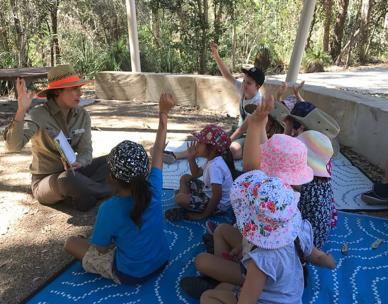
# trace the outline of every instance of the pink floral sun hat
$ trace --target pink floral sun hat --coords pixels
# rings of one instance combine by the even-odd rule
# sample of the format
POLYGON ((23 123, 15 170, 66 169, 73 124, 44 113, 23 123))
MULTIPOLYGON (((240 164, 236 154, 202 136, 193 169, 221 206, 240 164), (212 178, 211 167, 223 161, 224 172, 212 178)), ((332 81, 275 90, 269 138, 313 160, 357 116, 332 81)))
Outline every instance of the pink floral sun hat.
POLYGON ((241 232, 244 238, 252 244, 265 249, 277 249, 293 243, 301 228, 302 220, 300 212, 297 206, 299 199, 299 193, 294 192, 290 186, 284 185, 280 179, 276 177, 269 177, 259 170, 255 170, 243 174, 236 179, 233 184, 231 190, 231 202, 236 218, 238 228, 241 232))
POLYGON ((281 179, 283 183, 290 185, 301 185, 310 182, 314 178, 313 170, 307 165, 307 158, 308 152, 306 146, 299 140, 290 136, 282 134, 275 134, 266 142, 262 146, 262 155, 261 170, 269 176, 275 176, 281 179))

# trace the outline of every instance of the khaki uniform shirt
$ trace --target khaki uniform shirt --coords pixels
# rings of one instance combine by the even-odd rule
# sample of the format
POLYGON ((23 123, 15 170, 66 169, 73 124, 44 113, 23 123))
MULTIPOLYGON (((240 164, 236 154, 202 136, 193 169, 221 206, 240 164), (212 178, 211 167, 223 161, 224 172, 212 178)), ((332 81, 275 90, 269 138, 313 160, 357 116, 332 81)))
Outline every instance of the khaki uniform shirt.
POLYGON ((29 111, 31 119, 23 122, 13 121, 7 128, 4 134, 7 149, 11 152, 19 152, 31 138, 32 146, 32 162, 30 168, 32 174, 44 175, 48 175, 64 171, 64 167, 59 153, 55 145, 53 138, 62 130, 65 135, 68 139, 73 149, 77 154, 77 161, 85 166, 91 163, 92 159, 91 124, 90 117, 86 110, 80 107, 75 108, 70 110, 66 121, 60 109, 54 100, 50 100, 44 104, 35 107, 29 111))

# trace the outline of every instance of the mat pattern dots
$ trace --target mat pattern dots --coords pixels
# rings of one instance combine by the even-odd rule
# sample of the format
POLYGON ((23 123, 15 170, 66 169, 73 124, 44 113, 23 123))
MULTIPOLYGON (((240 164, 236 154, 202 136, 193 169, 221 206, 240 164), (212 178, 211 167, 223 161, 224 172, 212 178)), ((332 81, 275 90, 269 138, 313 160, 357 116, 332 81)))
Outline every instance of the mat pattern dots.
MULTIPOLYGON (((303 303, 388 303, 388 255, 388 220, 356 215, 340 212, 337 228, 332 233, 331 240, 327 243, 326 250, 335 256, 338 266, 334 271, 310 266, 309 284, 304 292, 303 303), (369 247, 375 239, 385 240, 377 249, 373 250, 369 247), (345 240, 348 244, 349 250, 345 257, 341 252, 341 245, 345 240)), ((206 249, 201 241, 201 236, 205 231, 204 222, 196 222, 182 221, 175 223, 166 223, 165 230, 171 251, 171 260, 164 272, 142 285, 131 286, 125 285, 119 285, 95 275, 84 272, 79 262, 72 263, 68 268, 32 297, 27 303, 34 304, 65 304, 84 303, 99 304, 110 303, 114 304, 157 303, 199 303, 186 296, 179 286, 180 279, 185 276, 191 276, 196 274, 193 263, 194 257, 206 249)), ((174 205, 174 192, 170 190, 163 193, 163 205, 165 209, 174 205)), ((226 217, 213 218, 219 222, 228 221, 226 217)))

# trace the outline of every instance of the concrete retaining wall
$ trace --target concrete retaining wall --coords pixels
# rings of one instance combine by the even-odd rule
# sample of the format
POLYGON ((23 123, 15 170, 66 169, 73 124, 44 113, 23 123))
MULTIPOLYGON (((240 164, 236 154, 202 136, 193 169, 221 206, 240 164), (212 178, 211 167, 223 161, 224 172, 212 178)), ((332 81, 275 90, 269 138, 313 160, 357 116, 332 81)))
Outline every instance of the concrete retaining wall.
MULTIPOLYGON (((102 72, 97 75, 96 88, 97 98, 103 99, 126 100, 144 100, 157 102, 162 91, 168 91, 173 93, 180 104, 196 106, 205 109, 209 109, 227 113, 233 116, 238 115, 239 94, 234 87, 221 77, 196 75, 180 75, 148 73, 112 72, 102 72)), ((369 161, 384 169, 388 160, 388 102, 377 98, 358 95, 351 93, 317 86, 305 85, 302 95, 308 100, 334 117, 339 123, 341 127, 339 138, 340 143, 350 147, 355 151, 366 157, 369 161)), ((268 79, 262 90, 262 94, 273 94, 281 81, 268 79)))
POLYGON ((182 75, 151 73, 111 72, 100 72, 96 78, 96 94, 98 99, 127 100, 144 100, 158 102, 161 92, 170 92, 174 94, 179 104, 197 106, 204 109, 210 109, 227 113, 232 116, 238 115, 239 93, 235 90, 234 86, 229 83, 222 77, 195 75, 182 75))

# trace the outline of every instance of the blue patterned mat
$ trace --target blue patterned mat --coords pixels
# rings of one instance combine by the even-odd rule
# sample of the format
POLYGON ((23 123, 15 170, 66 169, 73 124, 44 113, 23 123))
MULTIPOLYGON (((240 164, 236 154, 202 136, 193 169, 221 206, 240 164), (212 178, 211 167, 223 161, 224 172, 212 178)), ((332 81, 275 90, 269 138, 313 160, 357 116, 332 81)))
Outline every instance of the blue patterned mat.
MULTIPOLYGON (((326 249, 334 255, 338 265, 335 271, 310 267, 309 285, 304 294, 303 303, 388 303, 388 248, 388 220, 350 214, 340 212, 338 226, 333 232, 326 249), (347 256, 341 255, 341 246, 344 241, 348 242, 349 250, 347 256), (377 239, 385 240, 377 249, 372 250, 370 244, 377 239)), ((31 298, 27 303, 53 304, 84 303, 118 303, 123 304, 148 303, 198 303, 185 295, 179 288, 179 282, 182 277, 196 274, 193 264, 194 257, 205 249, 200 238, 205 231, 204 222, 194 222, 184 221, 173 224, 167 223, 165 229, 172 252, 172 257, 170 263, 163 273, 143 285, 131 286, 121 286, 95 275, 85 273, 78 262, 73 263, 61 274, 31 298)), ((170 190, 163 193, 163 204, 166 209, 174 205, 174 192, 170 190)), ((217 217, 216 221, 227 221, 226 217, 217 217)))

